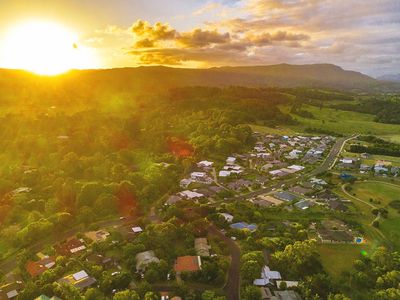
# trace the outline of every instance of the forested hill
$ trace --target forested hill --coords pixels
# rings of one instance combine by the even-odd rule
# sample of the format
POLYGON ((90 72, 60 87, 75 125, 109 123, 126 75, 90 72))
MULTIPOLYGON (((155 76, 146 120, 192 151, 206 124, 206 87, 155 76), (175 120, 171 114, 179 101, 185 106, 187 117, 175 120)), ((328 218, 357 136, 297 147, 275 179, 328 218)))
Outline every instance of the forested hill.
MULTIPOLYGON (((146 91, 161 91, 173 87, 190 86, 230 86, 269 87, 273 86, 280 87, 312 87, 331 88, 362 91, 387 91, 400 90, 400 86, 393 83, 383 82, 357 72, 344 70, 338 66, 327 64, 298 65, 279 64, 279 65, 239 67, 225 67, 205 69, 190 69, 159 67, 145 67, 114 69, 73 71, 53 79, 64 86, 89 87, 103 87, 123 89, 146 91)), ((5 89, 26 86, 30 81, 37 85, 41 81, 40 77, 36 77, 20 71, 0 70, 0 88, 5 89)))

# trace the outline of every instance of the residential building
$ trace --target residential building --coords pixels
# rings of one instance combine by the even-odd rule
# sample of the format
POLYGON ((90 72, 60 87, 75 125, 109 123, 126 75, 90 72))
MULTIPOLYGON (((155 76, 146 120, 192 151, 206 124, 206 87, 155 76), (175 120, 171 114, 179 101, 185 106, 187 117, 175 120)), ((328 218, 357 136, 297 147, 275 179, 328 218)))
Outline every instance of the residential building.
POLYGON ((136 270, 142 272, 144 272, 148 264, 149 265, 151 263, 157 263, 157 265, 160 261, 155 255, 154 251, 150 250, 151 251, 147 251, 139 253, 135 256, 136 262, 136 270))
POLYGON ((36 277, 40 275, 47 270, 55 266, 55 259, 57 259, 53 256, 49 257, 46 257, 37 261, 28 261, 26 264, 26 270, 30 275, 32 277, 36 277))
POLYGON ((91 286, 96 283, 96 279, 95 279, 87 274, 86 271, 82 270, 80 271, 75 273, 64 277, 58 280, 59 283, 64 283, 72 285, 79 289, 85 289, 91 286))
POLYGON ((201 270, 201 257, 199 256, 181 256, 177 258, 175 262, 174 267, 175 272, 179 273, 182 272, 195 272, 201 270))
POLYGON ((273 284, 276 280, 280 280, 282 279, 281 274, 277 271, 271 271, 269 267, 267 266, 262 267, 261 278, 257 279, 256 278, 253 282, 254 285, 259 286, 265 286, 273 284))
POLYGON ((210 255, 210 247, 208 244, 207 238, 196 238, 194 242, 194 247, 198 256, 205 257, 211 256, 210 255))
POLYGON ((61 243, 55 246, 54 247, 57 253, 64 256, 69 256, 80 252, 86 250, 86 247, 84 243, 83 239, 72 238, 63 243, 61 243))

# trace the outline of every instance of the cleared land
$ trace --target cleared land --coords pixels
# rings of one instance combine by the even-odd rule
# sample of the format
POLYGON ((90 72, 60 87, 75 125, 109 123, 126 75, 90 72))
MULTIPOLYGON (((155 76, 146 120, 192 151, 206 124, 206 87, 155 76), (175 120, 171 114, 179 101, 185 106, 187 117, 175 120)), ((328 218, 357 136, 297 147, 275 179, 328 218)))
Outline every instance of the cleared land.
POLYGON ((364 250, 368 252, 369 248, 367 245, 341 244, 322 244, 318 246, 318 248, 322 264, 325 270, 335 279, 339 279, 342 273, 346 271, 350 271, 352 269, 354 261, 360 258, 361 252, 364 250))
MULTIPOLYGON (((313 114, 314 119, 301 117, 294 114, 291 115, 301 124, 291 127, 294 131, 304 131, 305 128, 316 128, 321 130, 325 130, 346 135, 350 135, 354 133, 367 134, 390 137, 400 140, 400 125, 396 124, 387 124, 374 122, 374 115, 338 110, 327 108, 319 108, 314 106, 304 105, 302 109, 308 111, 313 114)), ((286 107, 281 107, 282 110, 286 111, 290 110, 286 107)))

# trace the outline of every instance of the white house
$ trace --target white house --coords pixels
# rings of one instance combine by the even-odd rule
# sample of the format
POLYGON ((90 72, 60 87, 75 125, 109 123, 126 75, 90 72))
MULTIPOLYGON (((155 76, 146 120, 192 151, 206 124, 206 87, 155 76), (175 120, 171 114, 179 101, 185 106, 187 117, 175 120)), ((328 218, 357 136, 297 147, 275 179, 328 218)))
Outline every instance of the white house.
POLYGON ((271 271, 269 267, 268 266, 264 266, 261 273, 261 278, 259 279, 255 279, 253 282, 254 285, 259 286, 265 286, 273 283, 274 280, 280 280, 282 279, 281 274, 277 271, 271 271))
POLYGON ((226 170, 221 170, 218 175, 220 177, 229 177, 231 174, 231 172, 226 170))
POLYGON ((235 164, 236 160, 236 158, 234 157, 229 157, 226 159, 226 163, 229 165, 231 165, 235 164))
POLYGON ((197 163, 197 166, 200 168, 209 168, 213 166, 214 162, 209 161, 205 160, 203 161, 201 161, 197 163))
POLYGON ((220 215, 224 217, 227 222, 230 223, 232 222, 234 217, 233 216, 233 215, 226 213, 220 213, 220 215))
POLYGON ((182 197, 189 199, 201 198, 205 196, 204 195, 200 193, 195 192, 195 191, 186 190, 179 193, 182 197))
POLYGON ((287 168, 290 169, 297 171, 301 171, 305 169, 305 167, 297 165, 292 165, 287 168))

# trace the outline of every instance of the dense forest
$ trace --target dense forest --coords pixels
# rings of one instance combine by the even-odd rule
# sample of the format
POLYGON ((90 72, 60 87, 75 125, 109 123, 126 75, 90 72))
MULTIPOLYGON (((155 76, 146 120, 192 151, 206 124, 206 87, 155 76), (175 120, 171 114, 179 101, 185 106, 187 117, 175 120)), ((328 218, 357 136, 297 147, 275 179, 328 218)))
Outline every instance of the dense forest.
POLYGON ((352 144, 350 147, 350 151, 356 153, 367 153, 372 154, 392 156, 399 157, 400 155, 400 145, 386 141, 382 139, 372 136, 362 136, 357 139, 367 142, 371 145, 366 146, 357 144, 352 144))
POLYGON ((289 101, 273 89, 226 88, 176 88, 163 95, 144 96, 125 92, 117 94, 115 90, 105 91, 105 86, 93 90, 86 89, 79 97, 66 93, 54 90, 46 91, 39 89, 35 92, 20 89, 18 93, 5 95, 4 109, 0 118, 1 132, 2 161, 0 186, 1 200, 0 204, 1 236, 3 244, 21 247, 75 224, 89 224, 116 214, 139 214, 151 204, 172 189, 176 189, 182 174, 195 158, 206 156, 217 159, 252 145, 251 128, 243 124, 262 121, 270 125, 291 121, 290 117, 280 112, 277 105, 289 101))

